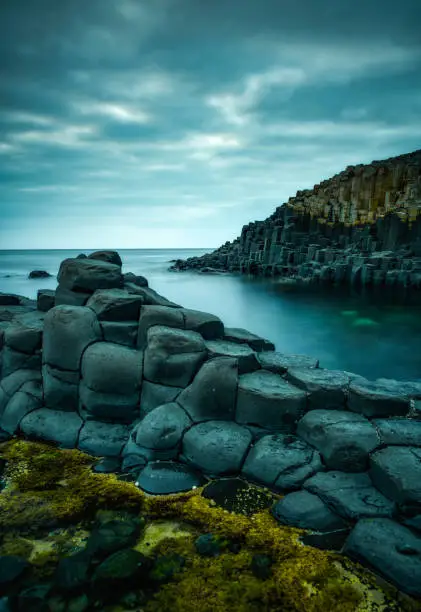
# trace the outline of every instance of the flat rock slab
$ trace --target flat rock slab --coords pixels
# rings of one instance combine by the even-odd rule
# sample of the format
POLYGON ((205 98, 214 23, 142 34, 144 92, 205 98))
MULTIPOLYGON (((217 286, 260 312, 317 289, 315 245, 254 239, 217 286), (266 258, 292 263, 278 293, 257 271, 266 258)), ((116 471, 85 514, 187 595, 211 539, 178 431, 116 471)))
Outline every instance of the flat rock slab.
POLYGON ((21 422, 20 427, 25 436, 31 439, 54 442, 58 443, 63 448, 76 448, 79 432, 83 424, 82 420, 76 412, 70 412, 64 413, 58 410, 53 410, 46 408, 41 408, 26 415, 21 422))
POLYGON ((235 420, 239 423, 255 425, 271 429, 293 429, 295 422, 304 414, 307 404, 307 396, 305 392, 283 380, 280 376, 266 371, 261 370, 256 372, 240 376, 238 390, 235 420))
POLYGON ((261 368, 260 364, 257 358, 257 353, 248 346, 243 344, 243 345, 232 342, 220 340, 215 340, 211 341, 207 341, 206 346, 210 358, 214 357, 223 356, 231 357, 236 359, 238 363, 238 370, 239 374, 249 373, 257 370, 261 368))
POLYGON ((95 456, 119 456, 129 437, 130 427, 125 425, 101 422, 97 421, 86 421, 80 432, 78 446, 80 450, 95 456))
POLYGON ((413 506, 421 508, 421 449, 417 447, 405 446, 390 446, 373 453, 370 459, 370 475, 373 482, 377 488, 389 498, 404 506, 413 506))
POLYGON ((99 320, 116 321, 130 321, 139 319, 140 312, 143 301, 141 296, 130 294, 122 289, 104 289, 102 290, 97 290, 88 301, 86 306, 92 309, 96 314, 99 320))
POLYGON ((176 399, 183 390, 181 387, 172 387, 143 380, 142 385, 140 404, 140 416, 142 417, 149 413, 152 410, 160 405, 169 403, 176 399))
POLYGON ((144 491, 149 494, 156 495, 166 495, 190 490, 201 486, 207 481, 200 473, 188 466, 174 462, 169 462, 158 461, 149 463, 146 467, 140 471, 136 484, 144 491))
POLYGON ((287 380, 297 387, 306 391, 309 395, 308 400, 310 409, 339 409, 344 408, 345 404, 347 390, 350 380, 348 375, 342 371, 330 370, 326 370, 318 368, 289 368, 287 372, 287 380))
POLYGON ((275 345, 270 341, 248 331, 248 330, 240 328, 225 328, 224 339, 233 342, 241 344, 248 344, 253 350, 257 352, 268 351, 274 351, 275 345))
POLYGON ((101 321, 101 326, 105 342, 110 342, 134 348, 136 347, 138 330, 138 321, 101 321))
POLYGON ((136 427, 136 434, 135 438, 136 444, 152 449, 171 449, 179 445, 185 430, 192 424, 191 420, 183 409, 177 403, 173 402, 159 406, 146 415, 136 427))
POLYGON ((73 259, 69 258, 64 260, 61 264, 57 278, 60 285, 65 288, 70 290, 91 293, 99 289, 121 288, 123 284, 123 279, 120 266, 108 262, 95 259, 73 259))
POLYGON ((81 371, 83 381, 91 390, 103 393, 112 393, 118 395, 132 395, 140 391, 142 378, 143 352, 112 343, 104 342, 98 342, 88 347, 83 355, 81 371))
POLYGON ((195 467, 213 475, 231 474, 239 472, 244 458, 252 440, 252 435, 246 428, 230 421, 208 421, 193 426, 184 434, 182 445, 182 453, 186 461, 195 467))
POLYGON ((380 378, 375 380, 379 384, 386 385, 390 388, 395 388, 399 395, 405 395, 411 398, 417 399, 421 399, 421 380, 409 381, 399 381, 391 379, 380 378))
POLYGON ((293 436, 278 434, 271 434, 261 438, 250 448, 242 469, 243 476, 248 479, 284 491, 289 491, 297 489, 311 476, 323 468, 319 453, 303 441, 293 436))
POLYGON ((271 510, 273 515, 280 523, 294 527, 322 532, 329 532, 342 529, 346 527, 345 521, 335 513, 316 495, 304 490, 290 493, 275 503, 271 510))
POLYGON ((235 406, 238 382, 238 367, 236 359, 228 357, 216 357, 204 363, 192 382, 177 398, 177 402, 183 407, 194 422, 217 419, 226 420, 234 420, 235 412, 235 406))
POLYGON ((388 419, 377 419, 373 421, 379 434, 382 444, 389 445, 398 445, 421 446, 421 422, 414 420, 402 418, 390 418, 388 419))
POLYGON ((380 440, 373 424, 363 416, 345 411, 333 410, 311 410, 299 422, 297 428, 297 434, 320 452, 327 467, 331 469, 352 472, 365 471, 368 467, 369 453, 380 445, 380 440))
POLYGON ((184 319, 184 328, 187 330, 191 330, 200 333, 205 340, 213 340, 222 338, 224 334, 224 326, 219 317, 209 313, 195 310, 183 308, 182 311, 184 319))
POLYGON ((407 528, 387 518, 378 518, 376 519, 364 519, 359 521, 352 531, 345 544, 344 553, 363 564, 367 565, 396 585, 399 589, 408 594, 415 597, 421 597, 421 538, 413 533, 407 528))
POLYGON ((400 416, 406 416, 410 409, 410 398, 400 393, 398 388, 393 384, 380 383, 375 381, 356 380, 351 382, 349 387, 348 406, 350 410, 364 415, 370 418, 377 417, 400 416))
POLYGON ((148 339, 147 336, 149 328, 156 325, 161 325, 172 328, 180 329, 184 329, 184 319, 182 309, 178 309, 167 306, 151 305, 144 305, 141 310, 138 325, 137 347, 140 349, 146 348, 148 339))
POLYGON ((258 354, 258 359, 262 368, 281 375, 285 373, 291 368, 317 368, 319 364, 319 360, 314 358, 303 355, 291 355, 273 351, 266 351, 258 354))
POLYGON ((361 518, 374 517, 391 517, 396 505, 374 487, 367 473, 346 473, 338 471, 318 473, 303 484, 303 488, 319 496, 329 507, 339 515, 346 519, 355 521, 361 518))

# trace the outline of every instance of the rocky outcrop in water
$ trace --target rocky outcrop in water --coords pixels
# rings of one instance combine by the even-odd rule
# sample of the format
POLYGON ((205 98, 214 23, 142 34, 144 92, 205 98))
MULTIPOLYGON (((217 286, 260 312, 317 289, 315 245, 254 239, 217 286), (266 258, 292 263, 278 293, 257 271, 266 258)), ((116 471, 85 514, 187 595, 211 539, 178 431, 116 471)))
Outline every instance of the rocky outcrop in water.
POLYGON ((240 237, 226 243, 212 253, 196 258, 176 261, 170 269, 179 270, 193 269, 203 272, 231 271, 266 276, 292 277, 307 282, 318 282, 324 284, 351 284, 355 285, 421 288, 421 150, 412 153, 365 165, 350 166, 344 171, 308 190, 300 191, 265 220, 253 222, 243 227, 240 237))

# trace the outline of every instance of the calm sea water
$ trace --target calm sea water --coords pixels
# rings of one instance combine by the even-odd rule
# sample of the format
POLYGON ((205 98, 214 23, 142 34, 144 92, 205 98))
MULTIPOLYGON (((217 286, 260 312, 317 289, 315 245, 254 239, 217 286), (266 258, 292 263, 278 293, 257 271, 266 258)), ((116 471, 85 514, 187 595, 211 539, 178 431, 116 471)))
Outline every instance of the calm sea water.
MULTIPOLYGON (((361 374, 369 378, 386 377, 411 380, 421 378, 421 304, 404 301, 398 296, 387 298, 370 293, 363 295, 351 291, 321 290, 286 285, 266 279, 256 279, 238 275, 201 275, 190 272, 176 273, 168 271, 169 260, 204 254, 207 250, 188 249, 130 250, 120 249, 125 269, 148 277, 150 286, 169 299, 187 307, 208 311, 221 317, 226 326, 242 327, 268 338, 274 342, 278 351, 289 353, 301 353, 319 358, 322 367, 342 369, 361 374)), ((34 298, 39 288, 56 288, 56 278, 36 280, 28 280, 30 270, 41 269, 56 275, 60 263, 64 258, 76 256, 80 251, 0 251, 0 292, 10 292, 34 298)))

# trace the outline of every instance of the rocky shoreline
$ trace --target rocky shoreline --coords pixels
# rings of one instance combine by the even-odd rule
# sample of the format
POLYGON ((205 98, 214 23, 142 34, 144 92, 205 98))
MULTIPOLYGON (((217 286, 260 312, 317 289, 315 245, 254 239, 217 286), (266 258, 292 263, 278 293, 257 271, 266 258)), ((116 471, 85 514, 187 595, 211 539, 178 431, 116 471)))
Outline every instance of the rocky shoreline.
POLYGON ((412 597, 421 598, 421 381, 368 380, 353 373, 323 369, 316 359, 279 353, 271 342, 245 330, 225 328, 223 322, 213 314, 182 308, 150 289, 145 278, 121 273, 121 258, 116 252, 101 252, 63 262, 59 270, 57 291, 39 291, 37 303, 18 296, 0 294, 0 439, 3 443, 16 437, 52 443, 101 458, 95 471, 124 475, 146 494, 159 497, 191 491, 215 479, 239 478, 280 495, 270 512, 280 525, 308 530, 309 543, 345 554, 365 565, 412 597))

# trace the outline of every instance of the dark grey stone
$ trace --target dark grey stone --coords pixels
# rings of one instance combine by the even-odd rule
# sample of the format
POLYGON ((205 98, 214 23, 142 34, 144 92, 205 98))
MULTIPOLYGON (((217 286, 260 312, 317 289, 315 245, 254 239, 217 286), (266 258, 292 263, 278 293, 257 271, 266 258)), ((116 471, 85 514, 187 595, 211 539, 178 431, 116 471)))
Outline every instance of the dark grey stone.
POLYGON ((32 381, 41 381, 41 372, 38 370, 30 370, 22 369, 24 370, 19 370, 2 379, 0 383, 1 387, 8 398, 9 398, 20 389, 21 386, 27 382, 32 381))
POLYGON ((24 416, 41 407, 41 400, 25 392, 22 385, 22 389, 16 392, 7 403, 0 420, 0 426, 2 429, 10 434, 14 434, 19 430, 20 423, 24 416))
POLYGON ((29 273, 28 278, 31 279, 40 279, 49 278, 53 276, 45 270, 34 270, 29 273))
POLYGON ((18 370, 25 369, 32 370, 41 369, 41 361, 42 363, 41 350, 33 354, 29 354, 16 351, 7 346, 5 346, 2 351, 2 376, 5 377, 18 370))
POLYGON ((136 284, 132 283, 125 283, 124 287, 128 293, 137 295, 142 297, 144 305, 155 305, 166 306, 176 308, 180 308, 180 306, 171 301, 159 294, 155 291, 148 287, 141 287, 136 284))
POLYGON ((24 416, 20 424, 20 428, 25 436, 44 441, 56 442, 63 448, 76 448, 79 432, 83 424, 82 420, 76 412, 68 412, 64 413, 59 410, 52 410, 48 408, 40 408, 24 416))
POLYGON ((421 597, 421 538, 412 533, 409 529, 387 518, 378 518, 376 519, 364 519, 359 521, 352 531, 345 544, 344 553, 361 563, 370 567, 396 585, 399 589, 412 596, 421 597))
POLYGON ((235 421, 239 423, 254 425, 276 430, 293 429, 297 420, 303 415, 306 409, 307 399, 306 393, 285 381, 280 376, 264 370, 240 376, 239 380, 235 421))
POLYGON ((36 312, 15 317, 13 323, 8 326, 4 333, 4 342, 5 346, 23 353, 32 354, 41 348, 42 340, 42 333, 45 314, 36 312))
POLYGON ((360 380, 351 382, 349 389, 348 406, 350 410, 364 415, 370 418, 377 417, 400 416, 404 416, 408 414, 410 407, 410 400, 408 396, 401 395, 394 384, 379 383, 375 381, 365 381, 360 380))
POLYGON ((118 252, 113 250, 102 250, 96 251, 88 255, 88 259, 92 259, 106 262, 121 267, 122 265, 122 261, 120 256, 118 252))
POLYGON ((396 505, 379 492, 373 485, 367 473, 346 473, 338 471, 319 473, 312 477, 302 485, 305 489, 317 495, 338 514, 346 519, 355 520, 368 517, 391 517, 396 505))
POLYGON ((114 321, 131 321, 139 319, 140 312, 143 301, 141 296, 130 294, 122 289, 105 289, 101 290, 97 290, 88 301, 86 305, 95 312, 99 320, 114 321))
POLYGON ((177 397, 177 401, 186 411, 194 422, 199 422, 205 420, 213 420, 218 419, 225 420, 234 419, 235 413, 235 405, 238 381, 237 361, 229 357, 216 357, 204 363, 191 384, 177 397))
POLYGON ((80 432, 78 446, 79 449, 94 456, 119 456, 129 437, 130 429, 127 425, 107 423, 96 421, 86 421, 80 432))
POLYGON ((55 290, 44 289, 40 289, 37 293, 37 310, 42 312, 46 312, 55 306, 55 290))
POLYGON ((4 345, 5 332, 8 327, 12 324, 11 321, 0 321, 0 352, 4 345))
POLYGON ((273 515, 280 523, 294 527, 322 532, 329 532, 346 528, 346 522, 331 510, 318 496, 304 490, 293 492, 288 494, 275 503, 271 510, 273 515))
POLYGON ((277 374, 283 374, 287 372, 289 368, 317 368, 319 364, 319 360, 317 359, 302 355, 291 355, 273 351, 266 351, 258 354, 258 359, 262 368, 263 368, 277 374))
POLYGON ((377 419, 373 421, 378 431, 382 443, 386 445, 400 445, 421 446, 421 422, 409 419, 401 418, 390 418, 388 419, 377 419))
POLYGON ((111 263, 90 258, 84 259, 66 259, 61 263, 58 275, 58 281, 61 287, 74 291, 92 293, 98 289, 120 288, 123 284, 123 279, 120 266, 111 263))
POLYGON ((291 491, 300 488, 304 481, 323 468, 319 453, 304 442, 294 436, 278 434, 270 434, 262 437, 251 446, 242 469, 242 473, 245 478, 264 484, 282 491, 291 491))
POLYGON ((421 449, 417 447, 407 446, 389 446, 372 454, 370 458, 370 476, 375 486, 386 496, 401 505, 421 507, 421 449))
POLYGON ((183 308, 182 311, 184 319, 184 328, 187 330, 191 330, 200 333, 205 340, 213 340, 222 338, 224 334, 224 326, 221 320, 215 315, 205 312, 183 308))
POLYGON ((159 460, 167 461, 166 460, 178 459, 180 448, 179 444, 171 448, 154 449, 136 444, 136 440, 137 426, 132 431, 127 442, 122 451, 122 456, 123 458, 130 455, 138 455, 144 457, 147 462, 159 460))
POLYGON ((181 309, 177 309, 167 306, 157 306, 147 305, 142 307, 140 314, 138 331, 137 346, 140 350, 146 348, 147 344, 147 336, 149 328, 155 325, 163 325, 171 328, 184 329, 184 318, 181 309))
POLYGON ((223 340, 214 340, 205 342, 210 358, 222 356, 231 357, 236 359, 238 363, 238 373, 243 374, 250 373, 261 368, 260 364, 257 358, 257 353, 251 349, 247 344, 236 344, 236 343, 223 340))
POLYGON ((138 475, 137 485, 148 494, 165 495, 186 491, 202 486, 205 482, 205 478, 195 470, 188 466, 179 463, 158 461, 149 463, 138 475))
POLYGON ((330 370, 326 370, 318 368, 289 368, 287 372, 287 378, 291 383, 304 390, 309 394, 308 401, 310 409, 340 409, 344 407, 349 380, 348 375, 342 371, 330 370))
POLYGON ((144 364, 144 378, 149 381, 170 386, 185 387, 191 382, 207 355, 205 344, 201 335, 193 331, 186 331, 158 325, 148 329, 148 344, 145 351, 144 364))
POLYGON ((365 471, 368 467, 369 453, 380 445, 380 440, 373 424, 362 416, 350 412, 335 410, 314 410, 307 413, 299 422, 297 428, 297 434, 320 452, 328 468, 348 472, 365 471))
POLYGON ((54 305, 57 306, 65 305, 72 306, 85 306, 92 294, 87 292, 73 291, 64 287, 59 285, 55 292, 55 300, 54 305))
POLYGON ((98 461, 93 468, 93 472, 98 473, 104 473, 106 474, 111 473, 115 473, 120 471, 121 463, 120 458, 108 457, 104 457, 98 461))
POLYGON ((252 439, 251 433, 244 427, 230 421, 207 421, 193 426, 184 434, 182 446, 182 454, 189 463, 211 475, 215 474, 219 475, 239 472, 244 458, 247 452, 252 439))
POLYGON ((146 415, 136 427, 136 431, 135 440, 137 445, 152 449, 172 449, 180 444, 184 431, 193 423, 187 415, 185 411, 176 403, 172 402, 157 407, 146 415))
POLYGON ((89 345, 102 339, 101 329, 96 316, 90 308, 64 305, 50 310, 45 316, 43 343, 43 362, 60 369, 77 371, 80 367, 82 354, 89 345))
POLYGON ((348 536, 350 532, 349 526, 348 528, 318 533, 314 532, 307 533, 303 536, 300 537, 300 541, 305 545, 320 549, 341 552, 348 536))
POLYGON ((84 352, 82 360, 81 373, 84 384, 94 391, 102 393, 110 393, 130 396, 140 391, 142 376, 143 352, 112 343, 99 342, 89 346, 84 352))
POLYGON ((1 292, 0 293, 0 305, 3 306, 14 306, 21 305, 21 297, 18 295, 12 294, 8 294, 1 292))
POLYGON ((390 389, 395 389, 398 395, 404 395, 416 399, 421 399, 421 380, 413 381, 400 381, 391 379, 379 378, 375 382, 382 385, 386 385, 390 389))
POLYGON ((47 408, 63 411, 73 411, 78 409, 78 394, 79 372, 59 370, 44 364, 42 369, 43 375, 44 401, 47 408))
POLYGON ((136 346, 138 331, 138 322, 128 321, 102 321, 101 326, 104 338, 105 341, 127 346, 134 349, 136 346))
POLYGON ((248 331, 248 330, 240 328, 225 328, 224 339, 231 342, 242 344, 246 344, 250 346, 253 350, 257 352, 268 351, 274 351, 275 345, 270 341, 248 331))
POLYGON ((140 275, 136 275, 130 272, 129 273, 125 273, 123 276, 125 284, 126 283, 131 283, 140 287, 148 287, 148 281, 144 276, 140 275))
POLYGON ((162 385, 154 383, 144 380, 142 383, 140 406, 140 416, 142 417, 158 406, 169 403, 176 399, 183 389, 181 388, 162 385))
POLYGON ((80 411, 83 417, 88 420, 98 419, 106 421, 117 421, 123 423, 130 423, 139 416, 139 405, 140 391, 135 392, 131 395, 125 395, 109 393, 103 393, 92 390, 82 381, 79 386, 80 411))
POLYGON ((35 312, 36 308, 36 303, 31 303, 27 305, 5 306, 0 306, 0 322, 12 322, 17 315, 24 314, 31 312, 35 312))

